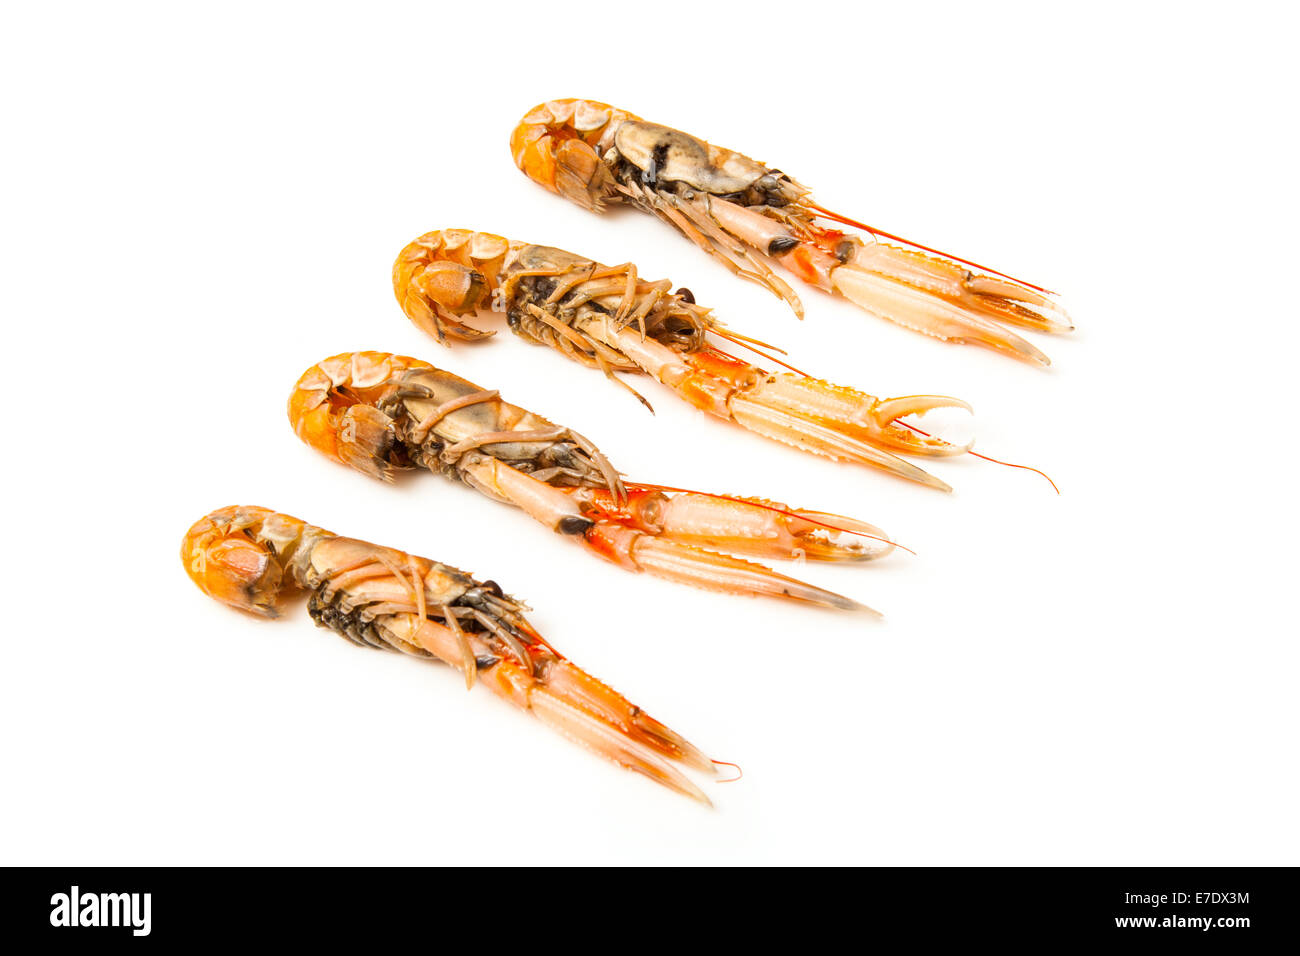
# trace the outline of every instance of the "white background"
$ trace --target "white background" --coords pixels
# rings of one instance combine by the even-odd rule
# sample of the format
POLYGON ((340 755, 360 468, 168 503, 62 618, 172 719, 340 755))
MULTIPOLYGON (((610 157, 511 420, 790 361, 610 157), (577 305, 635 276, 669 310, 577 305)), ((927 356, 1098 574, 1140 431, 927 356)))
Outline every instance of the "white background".
POLYGON ((7 5, 0 28, 6 437, 0 859, 7 863, 809 863, 1296 864, 1297 858, 1296 558, 1295 13, 1286 5, 947 6, 691 5, 293 5, 7 5), (871 519, 916 550, 871 567, 798 566, 792 572, 880 607, 884 622, 705 593, 618 571, 467 489, 415 473, 391 489, 323 459, 292 437, 282 407, 296 376, 321 357, 363 347, 422 356, 592 437, 631 478, 774 498, 871 519), (509 336, 445 351, 404 319, 391 295, 389 264, 411 237, 437 227, 468 227, 554 245, 686 284, 732 326, 787 347, 798 366, 877 394, 952 393, 975 405, 980 451, 1042 466, 1061 484, 971 459, 932 466, 958 490, 950 497, 872 472, 801 455, 697 413, 645 379, 655 418, 596 374, 509 336), (629 210, 596 217, 526 181, 507 154, 510 128, 537 101, 566 95, 599 99, 779 165, 834 209, 1059 289, 1079 328, 1071 337, 1030 336, 1056 361, 1049 371, 919 337, 806 288, 803 324, 765 291, 738 281, 663 225, 629 210), (460 565, 530 601, 535 624, 564 652, 716 756, 743 765, 743 782, 707 787, 711 811, 585 753, 447 669, 360 649, 313 627, 300 606, 279 622, 256 621, 210 602, 188 582, 177 554, 181 533, 211 508, 262 503, 335 530, 460 565))

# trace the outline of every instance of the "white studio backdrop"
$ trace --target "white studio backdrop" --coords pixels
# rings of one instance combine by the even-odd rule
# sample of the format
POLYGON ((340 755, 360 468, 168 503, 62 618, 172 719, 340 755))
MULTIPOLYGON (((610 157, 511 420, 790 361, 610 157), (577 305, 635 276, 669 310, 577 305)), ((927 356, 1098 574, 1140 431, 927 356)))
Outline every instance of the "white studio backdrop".
POLYGON ((5 649, 0 687, 3 862, 52 864, 441 863, 1277 864, 1297 862, 1294 429, 1295 273, 1294 8, 1283 5, 911 5, 621 5, 572 11, 526 5, 130 4, 5 8, 0 29, 4 129, 3 298, 9 357, 5 649), (913 550, 868 567, 800 565, 791 572, 882 609, 884 622, 700 592, 617 570, 466 488, 415 472, 390 488, 326 461, 291 435, 283 405, 296 376, 324 356, 361 348, 424 357, 590 437, 630 477, 847 513, 880 524, 913 550), (933 463, 952 496, 797 453, 699 414, 644 379, 655 417, 599 375, 503 332, 485 345, 444 349, 411 326, 394 303, 388 272, 398 249, 422 231, 460 226, 546 243, 687 285, 729 325, 786 348, 798 367, 882 395, 939 392, 973 403, 979 451, 1043 468, 1059 483, 973 459, 933 463), (1031 338, 1055 360, 1050 371, 920 337, 806 288, 803 323, 764 290, 737 280, 663 225, 630 210, 593 216, 525 180, 507 154, 509 130, 538 101, 570 95, 602 100, 780 166, 835 210, 1059 289, 1079 331, 1031 338), (261 503, 337 531, 432 557, 496 580, 532 605, 532 620, 561 651, 746 776, 729 786, 706 783, 711 812, 586 753, 444 668, 359 649, 312 625, 299 603, 279 622, 254 621, 205 599, 184 576, 177 549, 185 528, 211 508, 261 503))

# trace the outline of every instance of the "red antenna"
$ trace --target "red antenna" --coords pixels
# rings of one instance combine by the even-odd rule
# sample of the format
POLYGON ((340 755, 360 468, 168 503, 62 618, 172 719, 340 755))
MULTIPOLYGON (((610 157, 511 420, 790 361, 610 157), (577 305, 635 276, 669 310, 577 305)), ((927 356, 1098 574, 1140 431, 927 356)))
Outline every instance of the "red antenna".
POLYGON ((824 217, 843 224, 861 228, 876 237, 890 239, 907 245, 981 270, 1003 278, 1028 288, 1050 295, 1057 294, 1050 290, 983 265, 881 230, 831 211, 807 200, 807 205, 817 210, 824 217))
MULTIPOLYGON (((1009 467, 1027 470, 1037 473, 1049 482, 1057 494, 1061 494, 1059 487, 1045 472, 1032 466, 1012 463, 990 457, 968 449, 966 453, 990 462, 1009 467)), ((896 423, 901 425, 924 437, 933 437, 928 433, 909 423, 901 420, 896 420, 896 423)))
POLYGON ((737 776, 726 780, 720 780, 715 782, 722 783, 729 783, 736 782, 743 778, 743 769, 737 764, 732 762, 715 760, 711 760, 712 764, 723 766, 729 766, 734 767, 737 772, 737 776))
MULTIPOLYGON (((716 327, 710 327, 711 332, 795 373, 807 378, 811 376, 807 373, 780 359, 759 349, 756 345, 771 349, 783 355, 788 354, 783 350, 767 343, 716 327)), ((712 349, 730 358, 740 361, 738 357, 713 345, 709 345, 712 349)))

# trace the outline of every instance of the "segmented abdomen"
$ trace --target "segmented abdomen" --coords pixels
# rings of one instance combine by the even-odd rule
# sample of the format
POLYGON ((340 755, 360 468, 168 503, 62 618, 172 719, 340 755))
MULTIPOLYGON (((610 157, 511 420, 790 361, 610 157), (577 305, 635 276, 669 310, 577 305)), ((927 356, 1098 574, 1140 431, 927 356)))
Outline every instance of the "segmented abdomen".
POLYGON ((401 251, 393 266, 393 281, 395 294, 404 312, 418 325, 441 340, 445 334, 464 339, 475 339, 491 334, 438 318, 435 304, 453 315, 468 315, 489 304, 492 295, 496 293, 502 266, 510 252, 521 245, 494 234, 456 229, 431 231, 412 241, 401 251))
POLYGON ((600 155, 611 144, 618 126, 628 120, 639 120, 637 116, 600 102, 581 99, 566 98, 544 102, 530 110, 516 127, 511 136, 511 152, 518 168, 536 182, 555 192, 562 192, 557 182, 557 171, 563 172, 563 162, 557 163, 557 157, 562 155, 564 144, 577 139, 600 155))

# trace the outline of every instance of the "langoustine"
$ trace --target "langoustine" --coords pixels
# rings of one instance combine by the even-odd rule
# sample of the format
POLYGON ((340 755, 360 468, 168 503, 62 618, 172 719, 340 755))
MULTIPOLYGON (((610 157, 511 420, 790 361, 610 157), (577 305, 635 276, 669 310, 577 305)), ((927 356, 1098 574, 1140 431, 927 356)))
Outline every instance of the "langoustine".
POLYGON ((645 281, 631 262, 611 267, 560 249, 510 240, 489 233, 452 229, 428 232, 405 246, 394 263, 393 280, 397 301, 413 324, 445 343, 448 338, 472 341, 493 334, 466 324, 463 319, 490 308, 505 313, 510 329, 525 340, 554 348, 571 359, 610 375, 619 372, 649 374, 698 409, 774 440, 825 457, 874 467, 930 487, 950 492, 950 485, 896 454, 946 458, 971 451, 971 444, 955 444, 921 431, 903 420, 940 408, 972 409, 962 399, 926 394, 882 399, 850 387, 825 382, 795 370, 774 374, 725 352, 709 339, 710 333, 744 344, 753 341, 728 330, 684 288, 673 292, 670 280, 645 281))
POLYGON ((527 608, 491 581, 481 581, 449 565, 354 538, 342 537, 293 517, 261 507, 235 506, 216 510, 193 524, 182 540, 181 557, 190 578, 204 593, 226 605, 266 617, 276 617, 282 596, 297 588, 310 593, 307 610, 314 621, 360 646, 396 651, 420 658, 439 660, 464 673, 467 688, 479 683, 590 750, 678 792, 709 805, 709 799, 678 767, 712 774, 716 766, 699 749, 603 683, 576 667, 546 642, 521 613, 527 608))
POLYGON ((519 507, 540 523, 623 568, 711 590, 875 613, 852 599, 778 573, 762 565, 707 548, 721 548, 750 555, 823 561, 859 561, 881 557, 895 547, 878 527, 843 516, 793 508, 763 499, 708 494, 624 481, 594 445, 580 434, 502 400, 496 390, 487 390, 418 359, 377 351, 338 354, 312 366, 299 378, 287 405, 295 433, 313 448, 372 477, 390 481, 398 469, 423 468, 467 484, 491 498, 519 507))
POLYGON ((981 345, 1041 366, 1051 364, 1045 353, 1000 323, 1046 332, 1072 330, 1070 318, 1046 289, 883 231, 831 211, 813 201, 810 190, 786 174, 740 154, 600 102, 558 98, 530 109, 513 131, 510 144, 515 164, 533 181, 579 205, 598 212, 611 203, 626 203, 662 219, 740 276, 758 283, 784 299, 801 318, 804 307, 789 285, 771 271, 768 261, 776 261, 804 281, 824 291, 841 294, 868 312, 945 341, 981 345), (864 230, 872 241, 818 223, 819 218, 864 230))

